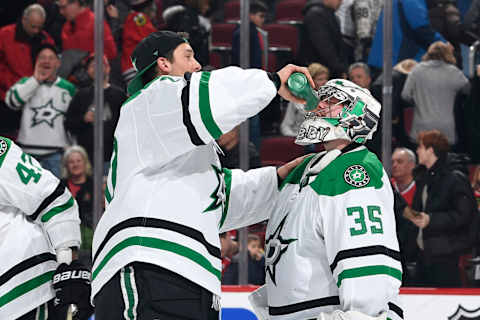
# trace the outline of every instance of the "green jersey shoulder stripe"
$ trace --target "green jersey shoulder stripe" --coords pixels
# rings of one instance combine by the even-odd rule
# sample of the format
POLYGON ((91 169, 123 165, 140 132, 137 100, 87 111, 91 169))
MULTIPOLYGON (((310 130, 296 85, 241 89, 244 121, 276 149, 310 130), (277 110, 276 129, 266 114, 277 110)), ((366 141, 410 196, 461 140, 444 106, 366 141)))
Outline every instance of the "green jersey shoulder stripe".
POLYGON ((210 261, 199 253, 189 248, 179 244, 169 241, 156 238, 135 236, 127 238, 116 245, 111 249, 93 272, 91 277, 93 281, 99 273, 112 257, 119 252, 124 249, 131 246, 140 246, 158 249, 168 251, 185 257, 196 263, 214 275, 221 281, 221 270, 216 269, 210 262, 210 261))
POLYGON ((63 183, 59 182, 57 186, 53 192, 47 197, 43 200, 39 207, 36 210, 31 216, 32 220, 36 220, 39 214, 45 209, 54 201, 65 193, 65 187, 63 183))
POLYGON ((377 189, 382 188, 383 167, 377 157, 366 149, 362 150, 346 153, 338 157, 319 173, 315 179, 310 185, 315 192, 320 195, 333 196, 340 195, 354 189, 373 187, 377 189), (355 174, 358 174, 358 184, 350 178, 355 174))
POLYGON ((374 255, 379 255, 377 254, 385 255, 397 261, 401 262, 401 257, 400 252, 381 245, 376 245, 374 246, 370 246, 351 249, 343 250, 338 252, 334 260, 330 266, 331 271, 333 272, 337 266, 340 261, 345 259, 359 257, 374 255))
POLYGON ((232 178, 232 174, 231 170, 223 168, 225 184, 225 188, 226 198, 221 218, 219 225, 219 229, 222 227, 225 221, 226 217, 228 213, 229 202, 231 189, 232 178))
POLYGON ((0 297, 0 307, 2 307, 8 303, 31 291, 52 280, 54 272, 53 270, 35 277, 19 285, 0 297))
POLYGON ((12 143, 10 139, 3 137, 0 136, 0 169, 8 152, 11 146, 11 142, 12 143))
POLYGON ((95 263, 100 253, 111 238, 119 232, 125 229, 135 227, 144 227, 164 229, 176 232, 193 239, 204 246, 209 254, 221 260, 220 248, 217 247, 207 242, 205 238, 201 232, 190 227, 173 222, 161 219, 141 217, 136 217, 121 222, 110 229, 104 239, 99 246, 94 255, 93 263, 95 263))
POLYGON ((354 278, 361 277, 376 275, 385 275, 390 276, 402 282, 402 271, 398 269, 383 265, 375 265, 373 266, 368 266, 349 269, 343 270, 338 276, 337 287, 339 287, 344 279, 354 278))
POLYGON ((12 88, 13 94, 17 100, 22 106, 25 105, 25 101, 22 99, 18 93, 18 91, 14 88, 13 90, 12 88))
POLYGON ((68 81, 62 78, 60 78, 60 79, 55 85, 59 87, 68 91, 71 97, 72 97, 75 95, 76 89, 75 85, 74 85, 68 81))
POLYGON ((211 110, 210 100, 209 87, 210 72, 202 72, 202 73, 199 85, 199 105, 200 113, 202 121, 210 134, 214 139, 217 139, 223 134, 213 118, 211 110))
POLYGON ((47 212, 41 217, 41 221, 45 223, 46 222, 47 222, 53 217, 56 215, 61 213, 70 208, 74 205, 74 199, 73 197, 69 197, 71 198, 65 203, 63 205, 57 206, 51 209, 47 212))

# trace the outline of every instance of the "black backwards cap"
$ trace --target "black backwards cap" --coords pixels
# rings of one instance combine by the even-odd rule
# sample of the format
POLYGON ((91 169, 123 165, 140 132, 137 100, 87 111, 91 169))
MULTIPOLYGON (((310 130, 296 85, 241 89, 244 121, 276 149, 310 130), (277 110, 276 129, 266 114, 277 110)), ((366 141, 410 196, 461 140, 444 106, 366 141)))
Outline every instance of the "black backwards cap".
POLYGON ((158 31, 152 33, 143 39, 135 48, 131 56, 132 63, 137 72, 136 76, 130 82, 127 89, 129 95, 132 95, 144 87, 141 77, 145 72, 155 65, 158 58, 165 57, 167 53, 173 50, 181 44, 184 43, 188 43, 188 41, 177 33, 170 31, 158 31))

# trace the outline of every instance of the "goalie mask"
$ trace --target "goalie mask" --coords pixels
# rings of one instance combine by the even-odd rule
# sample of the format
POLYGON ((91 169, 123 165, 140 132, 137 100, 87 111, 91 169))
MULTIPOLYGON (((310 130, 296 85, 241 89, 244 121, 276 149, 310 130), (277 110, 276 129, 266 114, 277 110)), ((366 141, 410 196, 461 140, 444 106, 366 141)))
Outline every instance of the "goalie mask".
POLYGON ((295 143, 301 145, 306 145, 316 143, 321 143, 341 139, 361 144, 372 138, 374 132, 376 131, 381 109, 380 103, 374 98, 368 90, 362 88, 350 81, 342 79, 334 79, 329 81, 317 91, 320 99, 319 106, 315 110, 306 114, 303 122, 300 127, 295 143))

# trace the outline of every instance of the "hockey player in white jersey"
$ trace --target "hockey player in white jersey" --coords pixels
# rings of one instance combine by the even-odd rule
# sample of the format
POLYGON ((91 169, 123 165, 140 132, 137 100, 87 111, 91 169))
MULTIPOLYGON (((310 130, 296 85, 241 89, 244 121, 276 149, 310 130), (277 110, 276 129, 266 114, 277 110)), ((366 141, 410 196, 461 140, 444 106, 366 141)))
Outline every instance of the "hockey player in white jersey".
POLYGON ((298 71, 307 74, 307 69, 290 65, 273 74, 257 69, 243 70, 237 67, 230 67, 209 72, 199 72, 200 67, 188 42, 178 34, 166 30, 149 34, 134 50, 131 60, 139 72, 127 88, 132 97, 122 106, 120 118, 115 132, 114 152, 105 193, 107 206, 94 234, 93 249, 92 295, 98 320, 136 319, 179 319, 202 320, 219 318, 218 299, 220 292, 221 264, 219 232, 248 225, 266 219, 270 202, 278 195, 277 173, 284 178, 291 165, 277 169, 270 167, 247 171, 222 169, 217 155, 218 147, 215 142, 221 135, 262 110, 278 93, 289 100, 296 100, 285 87, 285 82, 292 72, 298 71))
POLYGON ((264 319, 281 320, 319 319, 324 320, 402 319, 403 315, 398 300, 402 272, 394 219, 392 190, 386 173, 377 157, 363 145, 375 132, 379 118, 381 107, 368 91, 347 80, 338 79, 329 81, 318 90, 320 102, 316 110, 307 114, 297 136, 296 143, 302 145, 321 143, 325 147, 325 151, 309 157, 289 174, 280 187, 281 191, 269 220, 266 232, 266 285, 251 296, 252 303, 264 319))
POLYGON ((0 137, 0 258, 2 262, 0 266, 0 319, 45 320, 65 319, 66 309, 71 303, 77 304, 80 312, 75 319, 86 319, 91 313, 92 309, 89 303, 90 284, 90 272, 76 261, 71 262, 74 255, 71 249, 80 247, 80 223, 77 204, 69 192, 51 172, 42 168, 38 162, 7 138, 0 137))

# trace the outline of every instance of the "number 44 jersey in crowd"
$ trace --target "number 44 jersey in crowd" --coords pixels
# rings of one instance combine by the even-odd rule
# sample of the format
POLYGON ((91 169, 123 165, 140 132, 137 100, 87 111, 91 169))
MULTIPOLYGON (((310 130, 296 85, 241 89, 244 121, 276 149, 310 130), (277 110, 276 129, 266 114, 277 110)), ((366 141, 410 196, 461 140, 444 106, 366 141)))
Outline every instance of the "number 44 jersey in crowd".
POLYGON ((77 204, 69 192, 52 173, 42 168, 38 162, 7 138, 0 137, 0 261, 0 319, 16 319, 53 298, 54 292, 51 283, 52 278, 57 265, 55 253, 55 249, 67 247, 80 247, 80 223, 77 204))
POLYGON ((396 233, 392 190, 387 176, 378 158, 364 147, 360 146, 342 154, 338 149, 307 157, 282 183, 279 200, 268 223, 266 234, 266 281, 270 319, 314 319, 322 312, 355 310, 373 316, 388 312, 388 319, 402 319, 402 312, 397 303, 402 274, 399 249, 396 233))

